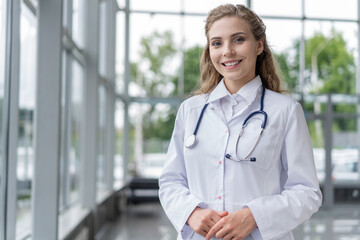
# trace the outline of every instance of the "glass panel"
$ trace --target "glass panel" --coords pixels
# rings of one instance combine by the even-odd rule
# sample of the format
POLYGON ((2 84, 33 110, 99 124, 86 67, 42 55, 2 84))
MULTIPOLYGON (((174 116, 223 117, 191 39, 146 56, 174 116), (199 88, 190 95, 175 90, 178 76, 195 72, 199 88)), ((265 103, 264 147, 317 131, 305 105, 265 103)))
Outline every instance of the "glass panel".
POLYGON ((324 93, 328 92, 339 93, 355 93, 356 70, 355 61, 355 52, 357 52, 357 24, 353 23, 335 22, 331 22, 305 21, 305 32, 306 41, 305 48, 305 60, 306 64, 305 69, 305 92, 315 92, 324 93))
POLYGON ((100 85, 98 90, 99 96, 99 110, 98 117, 99 115, 98 124, 98 128, 99 126, 98 133, 98 147, 97 170, 97 188, 100 189, 105 189, 106 187, 106 174, 107 166, 106 159, 107 161, 106 146, 106 138, 107 134, 106 130, 107 116, 106 90, 106 88, 102 85, 100 85))
MULTIPOLYGON (((204 30, 204 25, 205 17, 186 16, 184 19, 184 35, 185 39, 184 52, 184 93, 186 97, 189 94, 194 91, 200 79, 200 60, 204 46, 206 45, 206 38, 204 30)), ((177 87, 177 82, 175 82, 175 87, 177 87)))
POLYGON ((131 148, 129 169, 131 174, 134 176, 138 176, 150 178, 158 178, 162 170, 166 154, 171 136, 176 114, 176 108, 167 104, 158 104, 154 106, 147 104, 132 103, 129 110, 131 126, 131 131, 135 134, 131 134, 130 143, 131 148))
POLYGON ((118 3, 119 8, 125 8, 126 3, 125 0, 117 0, 117 5, 118 3))
POLYGON ((132 10, 137 10, 156 11, 180 11, 180 0, 174 0, 170 1, 166 0, 158 0, 154 1, 142 0, 131 0, 130 2, 130 6, 132 10))
POLYGON ((73 0, 73 6, 72 25, 72 35, 73 39, 79 46, 81 49, 84 45, 84 41, 83 37, 84 31, 84 12, 85 6, 84 8, 83 0, 73 0))
POLYGON ((116 133, 115 134, 115 146, 114 167, 114 189, 118 189, 118 188, 122 187, 123 183, 124 183, 123 152, 123 140, 124 118, 124 106, 123 102, 117 101, 116 100, 115 113, 115 129, 116 133))
MULTIPOLYGON (((316 167, 317 174, 320 184, 324 184, 325 176, 325 149, 324 140, 323 123, 322 121, 317 119, 318 120, 308 120, 307 122, 310 134, 313 147, 315 165, 316 167)), ((312 112, 313 104, 315 103, 306 103, 304 107, 304 111, 307 112, 312 112)))
POLYGON ((107 2, 102 2, 100 3, 99 16, 99 34, 100 32, 99 39, 99 74, 105 77, 106 76, 107 58, 107 42, 108 36, 107 38, 108 28, 108 21, 107 6, 107 2))
POLYGON ((180 70, 181 58, 178 51, 180 44, 181 37, 180 30, 180 16, 173 16, 138 14, 131 15, 131 36, 130 40, 131 44, 130 55, 132 80, 129 86, 129 93, 133 96, 147 96, 166 97, 174 94, 174 77, 178 75, 180 70), (143 26, 139 28, 139 23, 143 26))
POLYGON ((83 95, 83 88, 84 70, 80 64, 77 61, 73 60, 72 65, 72 71, 71 94, 70 117, 71 118, 70 127, 70 139, 71 143, 70 147, 69 156, 68 174, 69 180, 69 200, 68 198, 69 203, 73 203, 79 199, 79 187, 80 165, 80 138, 82 123, 82 115, 83 101, 82 103, 83 95))
POLYGON ((116 72, 116 92, 119 93, 123 93, 124 89, 124 69, 125 61, 124 63, 125 53, 125 16, 124 12, 118 11, 116 17, 116 22, 117 20, 116 27, 116 64, 115 68, 116 72))
POLYGON ((294 0, 290 1, 286 0, 274 0, 270 1, 264 0, 253 0, 252 3, 252 7, 255 12, 260 16, 264 15, 273 16, 289 16, 293 17, 296 16, 300 17, 302 14, 302 7, 301 0, 294 0))
POLYGON ((21 11, 20 34, 20 67, 19 100, 19 119, 17 161, 17 178, 18 182, 17 187, 17 203, 16 236, 19 237, 30 232, 31 230, 31 190, 33 175, 34 151, 33 141, 34 133, 35 90, 36 84, 37 31, 36 19, 24 4, 21 4, 21 11))
POLYGON ((357 20, 357 10, 358 8, 356 0, 349 0, 345 2, 340 2, 337 0, 319 0, 315 1, 309 0, 305 0, 305 13, 306 17, 324 18, 347 19, 352 19, 357 20))
POLYGON ((215 8, 220 5, 225 4, 231 3, 232 4, 242 4, 246 5, 246 0, 229 1, 225 0, 198 0, 194 1, 190 0, 184 0, 185 9, 185 12, 191 12, 202 13, 206 14, 211 10, 214 8, 215 8))
POLYGON ((266 25, 266 29, 267 39, 269 46, 278 62, 282 72, 282 76, 287 85, 288 90, 292 92, 296 90, 298 86, 299 66, 299 44, 301 33, 301 22, 294 20, 284 20, 264 19, 264 24, 266 25), (279 32, 279 29, 285 29, 289 29, 285 32, 283 31, 279 32))
MULTIPOLYGON (((360 133, 359 128, 360 118, 345 118, 347 114, 356 114, 358 111, 356 104, 339 103, 335 105, 333 109, 335 113, 340 114, 338 118, 334 119, 333 126, 333 148, 332 155, 333 167, 332 178, 335 183, 342 186, 358 184, 360 183, 359 167, 360 147, 360 133)), ((335 192, 335 201, 347 202, 352 201, 355 196, 350 190, 346 192, 335 192)))

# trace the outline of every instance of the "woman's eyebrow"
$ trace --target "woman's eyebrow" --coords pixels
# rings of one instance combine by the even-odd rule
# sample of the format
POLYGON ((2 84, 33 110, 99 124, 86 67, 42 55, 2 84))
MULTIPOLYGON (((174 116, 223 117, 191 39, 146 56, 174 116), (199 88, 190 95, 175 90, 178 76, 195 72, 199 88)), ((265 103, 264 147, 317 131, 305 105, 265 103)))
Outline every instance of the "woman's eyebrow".
MULTIPOLYGON (((244 32, 238 32, 231 34, 231 38, 232 37, 239 35, 246 35, 246 33, 244 32)), ((213 36, 215 37, 210 38, 210 41, 220 39, 222 39, 222 37, 217 36, 213 36)))

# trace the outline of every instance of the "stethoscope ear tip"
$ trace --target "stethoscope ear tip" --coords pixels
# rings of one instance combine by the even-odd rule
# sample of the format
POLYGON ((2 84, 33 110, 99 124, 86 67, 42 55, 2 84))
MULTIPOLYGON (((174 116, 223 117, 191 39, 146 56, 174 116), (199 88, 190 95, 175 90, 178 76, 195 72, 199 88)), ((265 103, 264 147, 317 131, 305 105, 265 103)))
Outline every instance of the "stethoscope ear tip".
POLYGON ((255 157, 251 157, 250 160, 252 162, 256 162, 256 158, 255 157))

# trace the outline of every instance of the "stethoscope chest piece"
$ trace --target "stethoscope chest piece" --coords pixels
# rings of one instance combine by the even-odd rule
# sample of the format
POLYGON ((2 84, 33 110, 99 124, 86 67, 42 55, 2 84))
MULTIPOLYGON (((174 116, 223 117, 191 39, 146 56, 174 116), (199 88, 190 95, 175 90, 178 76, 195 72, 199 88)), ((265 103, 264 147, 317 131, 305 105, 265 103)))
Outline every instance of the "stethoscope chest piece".
POLYGON ((190 147, 194 146, 196 140, 196 136, 193 134, 188 137, 187 138, 185 142, 185 147, 188 148, 192 148, 190 147))

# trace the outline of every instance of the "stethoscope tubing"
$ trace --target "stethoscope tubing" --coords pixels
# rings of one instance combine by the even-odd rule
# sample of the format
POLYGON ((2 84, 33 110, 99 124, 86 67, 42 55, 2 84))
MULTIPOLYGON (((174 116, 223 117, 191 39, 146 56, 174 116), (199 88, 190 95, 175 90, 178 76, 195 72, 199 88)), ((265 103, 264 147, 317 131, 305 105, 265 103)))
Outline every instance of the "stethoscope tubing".
MULTIPOLYGON (((264 104, 265 86, 266 85, 262 84, 262 91, 260 103, 260 110, 250 113, 247 117, 243 122, 242 127, 238 136, 237 141, 235 146, 235 150, 236 158, 232 157, 230 154, 226 154, 225 157, 232 160, 239 161, 248 161, 255 162, 256 158, 252 157, 249 159, 247 159, 254 150, 257 145, 264 130, 266 126, 267 120, 267 114, 264 110, 263 112, 264 104), (259 135, 255 143, 249 152, 243 159, 239 158, 237 152, 237 148, 240 138, 242 135, 244 129, 250 119, 256 114, 260 114, 264 116, 264 118, 261 126, 261 130, 259 135)), ((198 130, 205 111, 209 103, 206 103, 202 109, 201 113, 200 114, 194 131, 192 135, 191 135, 187 138, 185 143, 185 147, 190 148, 194 146, 196 142, 196 135, 198 130)))

